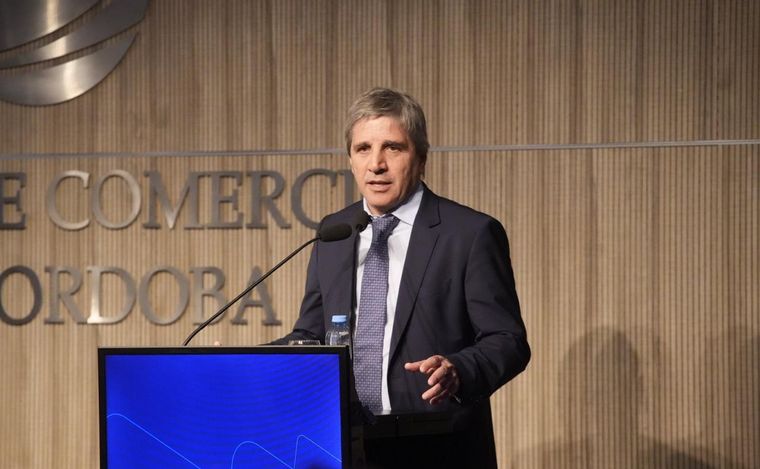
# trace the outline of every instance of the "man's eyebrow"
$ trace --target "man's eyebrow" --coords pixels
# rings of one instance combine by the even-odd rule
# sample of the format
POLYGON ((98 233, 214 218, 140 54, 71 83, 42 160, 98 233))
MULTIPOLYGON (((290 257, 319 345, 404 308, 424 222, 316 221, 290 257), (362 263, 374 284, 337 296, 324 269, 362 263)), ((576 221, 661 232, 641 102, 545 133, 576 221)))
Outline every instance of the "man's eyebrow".
POLYGON ((387 140, 383 142, 383 147, 396 146, 396 147, 405 148, 403 149, 408 148, 409 144, 405 141, 393 140, 387 140))

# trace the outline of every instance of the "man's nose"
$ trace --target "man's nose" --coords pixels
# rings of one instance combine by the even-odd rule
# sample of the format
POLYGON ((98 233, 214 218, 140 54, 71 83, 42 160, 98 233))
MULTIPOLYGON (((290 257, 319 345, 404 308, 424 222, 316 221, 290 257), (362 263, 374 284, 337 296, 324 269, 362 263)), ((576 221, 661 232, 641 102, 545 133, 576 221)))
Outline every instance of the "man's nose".
POLYGON ((387 167, 384 155, 382 151, 374 151, 370 158, 369 165, 369 169, 372 173, 377 174, 381 174, 387 171, 387 167))

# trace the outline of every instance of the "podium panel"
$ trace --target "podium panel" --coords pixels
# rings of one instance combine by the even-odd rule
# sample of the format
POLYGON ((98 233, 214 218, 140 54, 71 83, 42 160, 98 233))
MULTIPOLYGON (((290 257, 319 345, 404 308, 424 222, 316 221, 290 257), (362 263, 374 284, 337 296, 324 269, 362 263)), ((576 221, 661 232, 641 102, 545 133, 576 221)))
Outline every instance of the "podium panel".
POLYGON ((346 347, 283 347, 265 346, 245 348, 102 348, 98 349, 100 398, 100 461, 103 468, 151 467, 228 468, 256 467, 261 468, 305 467, 338 468, 350 467, 348 408, 348 355, 346 347))

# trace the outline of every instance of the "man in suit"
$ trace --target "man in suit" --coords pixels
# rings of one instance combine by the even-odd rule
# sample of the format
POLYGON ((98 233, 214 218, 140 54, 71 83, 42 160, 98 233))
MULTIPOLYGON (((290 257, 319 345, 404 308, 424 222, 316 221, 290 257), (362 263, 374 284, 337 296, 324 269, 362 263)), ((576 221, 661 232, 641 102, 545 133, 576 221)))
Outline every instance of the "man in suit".
POLYGON ((501 224, 493 218, 434 194, 423 182, 428 146, 425 116, 419 104, 409 95, 392 89, 376 88, 362 95, 350 108, 346 126, 346 141, 350 166, 364 200, 326 217, 321 224, 353 223, 362 209, 372 217, 372 225, 343 241, 315 244, 309 262, 304 300, 293 332, 281 341, 297 338, 323 339, 333 314, 351 314, 353 321, 354 370, 359 398, 374 414, 437 410, 451 411, 455 433, 430 437, 419 437, 367 443, 367 460, 395 466, 496 467, 496 460, 488 396, 524 369, 531 355, 516 293, 506 234, 501 224))

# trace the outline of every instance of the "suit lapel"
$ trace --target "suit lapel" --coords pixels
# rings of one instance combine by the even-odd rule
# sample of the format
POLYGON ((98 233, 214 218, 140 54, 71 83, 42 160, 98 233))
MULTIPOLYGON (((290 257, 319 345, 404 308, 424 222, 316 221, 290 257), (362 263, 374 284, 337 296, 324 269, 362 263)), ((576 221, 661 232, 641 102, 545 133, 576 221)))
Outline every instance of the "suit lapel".
POLYGON ((392 361, 408 323, 432 254, 438 238, 438 227, 440 223, 439 204, 439 198, 425 187, 420 207, 413 227, 403 271, 396 308, 392 335, 389 354, 390 361, 392 361))
POLYGON ((355 299, 355 293, 353 288, 355 275, 355 256, 352 254, 355 252, 356 234, 343 241, 338 241, 344 246, 336 246, 336 248, 331 254, 330 264, 339 267, 331 284, 326 286, 328 292, 327 295, 336 300, 329 303, 335 308, 334 311, 352 311, 353 306, 355 299))
MULTIPOLYGON (((330 252, 331 259, 328 265, 337 266, 337 271, 331 284, 327 288, 336 290, 334 294, 337 299, 337 303, 339 306, 335 311, 353 311, 356 303, 356 253, 359 237, 355 229, 351 236, 345 240, 337 242, 334 250, 330 252)), ((353 214, 358 210, 362 209, 359 202, 347 212, 352 214, 339 221, 351 224, 353 221, 353 214)), ((351 315, 353 322, 353 312, 351 315)))

